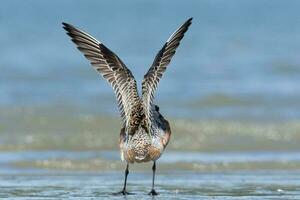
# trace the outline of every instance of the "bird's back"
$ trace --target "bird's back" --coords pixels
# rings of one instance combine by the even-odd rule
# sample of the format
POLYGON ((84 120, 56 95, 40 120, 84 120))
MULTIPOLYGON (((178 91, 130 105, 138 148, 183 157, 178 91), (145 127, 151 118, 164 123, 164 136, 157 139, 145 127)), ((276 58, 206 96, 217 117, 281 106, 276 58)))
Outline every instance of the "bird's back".
POLYGON ((153 125, 153 130, 150 132, 144 125, 149 123, 144 121, 147 119, 145 118, 140 119, 138 124, 136 130, 133 134, 126 134, 125 127, 121 129, 120 139, 120 143, 121 157, 127 161, 131 163, 136 162, 145 162, 157 160, 160 157, 170 138, 171 133, 170 128, 168 121, 164 119, 162 115, 160 114, 157 106, 156 105, 155 110, 154 120, 151 124, 153 125))

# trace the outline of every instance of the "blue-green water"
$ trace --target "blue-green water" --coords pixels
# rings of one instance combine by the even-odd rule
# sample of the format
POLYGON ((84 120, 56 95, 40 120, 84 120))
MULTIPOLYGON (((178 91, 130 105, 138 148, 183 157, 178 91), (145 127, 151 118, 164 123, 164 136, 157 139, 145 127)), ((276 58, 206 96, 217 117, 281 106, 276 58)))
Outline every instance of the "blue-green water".
POLYGON ((300 55, 300 2, 295 0, 285 1, 250 0, 244 1, 226 0, 156 1, 147 2, 135 1, 57 1, 6 1, 1 2, 0 13, 0 198, 15 199, 153 199, 147 195, 151 185, 151 163, 131 166, 128 189, 136 194, 125 198, 111 195, 122 188, 124 165, 119 159, 118 142, 120 122, 114 96, 111 88, 91 67, 70 41, 61 26, 63 21, 73 24, 89 32, 117 53, 132 71, 139 83, 153 60, 155 55, 172 32, 189 17, 194 17, 192 25, 182 42, 156 93, 156 101, 161 111, 171 123, 172 137, 165 153, 159 161, 156 185, 160 195, 154 199, 300 199, 300 192, 300 55))
POLYGON ((5 1, 1 3, 0 14, 1 29, 0 34, 1 68, 0 81, 0 106, 45 105, 73 105, 83 108, 85 112, 103 114, 103 113, 117 115, 117 110, 113 93, 109 85, 93 71, 86 60, 70 41, 61 26, 63 21, 73 24, 89 32, 117 53, 133 72, 139 83, 151 64, 155 55, 173 31, 189 17, 194 17, 193 24, 184 39, 168 70, 160 83, 156 99, 166 116, 186 117, 215 118, 271 119, 280 120, 300 117, 299 91, 300 87, 300 18, 298 10, 300 3, 296 1, 263 1, 257 0, 241 1, 195 1, 184 2, 175 0, 171 3, 158 1, 146 2, 133 1, 129 2, 109 1, 66 1, 45 2, 29 1, 5 1))

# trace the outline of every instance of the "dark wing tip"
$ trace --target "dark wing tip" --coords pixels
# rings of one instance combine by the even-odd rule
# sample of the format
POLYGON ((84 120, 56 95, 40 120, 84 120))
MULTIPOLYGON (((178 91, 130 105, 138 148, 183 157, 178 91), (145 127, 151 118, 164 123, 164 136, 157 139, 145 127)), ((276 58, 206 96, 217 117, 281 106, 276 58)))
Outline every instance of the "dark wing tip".
POLYGON ((192 23, 193 17, 189 18, 183 25, 183 27, 189 27, 192 23))
POLYGON ((63 22, 62 23, 64 29, 65 29, 71 26, 70 24, 63 22))
POLYGON ((64 29, 68 32, 71 32, 72 29, 74 29, 74 26, 70 24, 63 22, 62 21, 63 29, 64 29))
MULTIPOLYGON (((181 27, 185 28, 184 29, 188 29, 189 27, 192 23, 193 17, 189 18, 181 27)), ((185 30, 185 31, 186 31, 187 30, 185 30)))
POLYGON ((64 22, 62 22, 62 25, 65 27, 74 27, 74 26, 68 23, 64 22))

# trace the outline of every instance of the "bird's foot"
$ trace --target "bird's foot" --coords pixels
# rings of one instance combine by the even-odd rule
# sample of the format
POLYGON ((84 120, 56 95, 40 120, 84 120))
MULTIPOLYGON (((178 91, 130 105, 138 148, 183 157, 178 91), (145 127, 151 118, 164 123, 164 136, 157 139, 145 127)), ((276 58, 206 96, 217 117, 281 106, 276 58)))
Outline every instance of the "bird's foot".
POLYGON ((153 189, 147 194, 153 196, 155 196, 159 194, 153 189))
POLYGON ((135 193, 132 193, 125 191, 127 190, 122 190, 122 191, 114 193, 112 194, 115 195, 131 195, 135 193))

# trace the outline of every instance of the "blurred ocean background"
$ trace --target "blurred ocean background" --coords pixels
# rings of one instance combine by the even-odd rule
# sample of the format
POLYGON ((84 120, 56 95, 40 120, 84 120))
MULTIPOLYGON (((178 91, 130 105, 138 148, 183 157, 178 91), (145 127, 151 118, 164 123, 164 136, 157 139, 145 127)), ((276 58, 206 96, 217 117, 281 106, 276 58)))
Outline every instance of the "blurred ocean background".
MULTIPOLYGON (((3 0, 0 9, 0 197, 12 199, 42 198, 85 199, 101 198, 119 199, 109 194, 122 188, 124 163, 119 160, 118 142, 120 122, 116 101, 111 87, 96 73, 70 40, 62 28, 61 22, 70 23, 86 31, 101 41, 118 55, 131 70, 140 85, 143 76, 151 65, 156 54, 171 34, 189 17, 194 17, 192 24, 160 83, 156 95, 156 102, 165 116, 171 123, 173 134, 166 152, 158 162, 157 189, 162 194, 156 199, 232 199, 300 199, 300 20, 300 1, 258 0, 239 1, 235 0, 149 1, 70 1, 32 1, 3 0)), ((129 180, 129 191, 136 191, 139 196, 135 195, 127 199, 145 199, 151 183, 151 164, 133 165, 129 180)))

